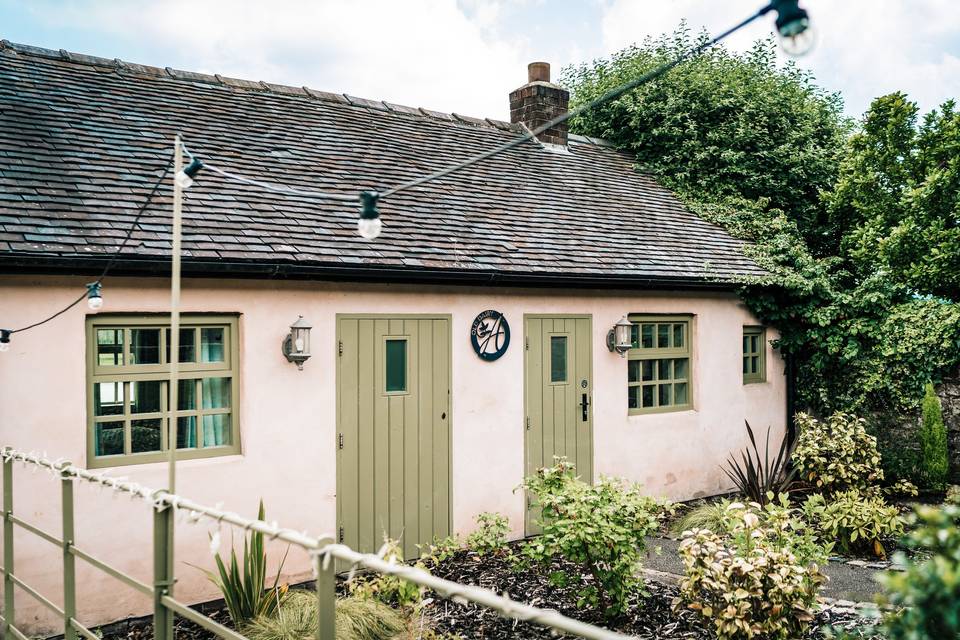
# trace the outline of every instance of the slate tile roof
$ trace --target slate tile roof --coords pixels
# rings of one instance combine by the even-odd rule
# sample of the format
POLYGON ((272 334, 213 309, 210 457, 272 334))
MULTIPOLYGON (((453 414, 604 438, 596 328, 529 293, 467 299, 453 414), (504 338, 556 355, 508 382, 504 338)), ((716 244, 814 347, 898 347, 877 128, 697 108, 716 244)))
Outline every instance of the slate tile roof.
MULTIPOLYGON (((508 123, 430 111, 320 91, 135 64, 3 42, 0 51, 0 270, 92 270, 115 251, 171 151, 173 134, 179 131, 198 156, 237 173, 300 188, 356 195, 363 189, 380 189, 454 163, 509 140, 520 131, 508 123)), ((670 192, 634 169, 631 157, 598 140, 572 136, 567 151, 556 151, 531 142, 448 177, 398 194, 380 204, 385 229, 378 241, 365 241, 356 233, 357 205, 280 195, 203 171, 185 197, 184 228, 185 270, 194 273, 330 278, 355 277, 517 282, 602 283, 631 286, 723 282, 739 275, 763 273, 743 252, 743 243, 685 209, 670 192)), ((171 187, 165 183, 135 231, 119 265, 126 271, 169 269, 171 187)))

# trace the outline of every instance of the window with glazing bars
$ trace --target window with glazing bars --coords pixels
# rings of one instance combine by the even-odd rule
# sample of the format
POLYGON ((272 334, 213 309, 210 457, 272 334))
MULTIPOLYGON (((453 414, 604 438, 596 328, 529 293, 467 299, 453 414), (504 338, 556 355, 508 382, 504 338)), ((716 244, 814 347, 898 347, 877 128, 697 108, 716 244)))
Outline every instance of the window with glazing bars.
POLYGON ((88 467, 99 467, 162 461, 168 456, 168 420, 175 417, 177 458, 183 459, 240 453, 237 413, 239 383, 237 365, 237 322, 234 316, 182 316, 179 337, 179 378, 176 411, 171 408, 169 367, 170 339, 169 317, 156 316, 140 317, 97 315, 87 320, 88 402, 88 467))
POLYGON ((742 341, 742 363, 743 383, 761 382, 765 381, 765 331, 763 327, 744 327, 742 341))
POLYGON ((690 351, 690 317, 631 316, 632 330, 632 345, 628 353, 628 413, 633 414, 686 410, 692 406, 690 351))

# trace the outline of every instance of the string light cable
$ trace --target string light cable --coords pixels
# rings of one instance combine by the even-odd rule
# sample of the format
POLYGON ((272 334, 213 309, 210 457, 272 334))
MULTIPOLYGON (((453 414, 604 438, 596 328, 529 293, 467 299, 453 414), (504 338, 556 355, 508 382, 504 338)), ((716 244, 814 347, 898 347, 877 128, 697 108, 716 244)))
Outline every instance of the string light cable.
MULTIPOLYGON (((815 33, 810 23, 808 12, 799 6, 799 0, 771 0, 771 2, 734 26, 663 64, 561 115, 532 130, 525 128, 525 132, 512 140, 437 171, 405 181, 380 191, 370 190, 361 191, 358 230, 361 236, 370 240, 378 237, 382 228, 378 207, 380 201, 403 191, 437 180, 512 149, 536 138, 541 134, 603 104, 610 102, 663 75, 684 62, 694 58, 759 18, 773 11, 777 13, 775 25, 785 52, 792 56, 799 56, 809 52, 815 42, 815 33)), ((184 149, 192 161, 185 171, 193 170, 190 179, 204 167, 226 178, 255 186, 276 193, 341 202, 356 202, 356 196, 339 193, 303 190, 240 175, 200 160, 184 146, 184 149)))
POLYGON ((167 160, 159 177, 153 184, 144 201, 139 208, 121 243, 111 257, 98 277, 92 282, 85 285, 84 293, 64 307, 44 319, 16 329, 0 329, 0 351, 9 351, 11 335, 30 330, 45 324, 62 315, 83 301, 87 300, 89 308, 95 311, 101 309, 103 304, 102 289, 102 282, 119 259, 121 252, 125 249, 138 225, 141 218, 147 209, 167 175, 169 171, 173 156, 171 155, 167 160))
MULTIPOLYGON (((358 231, 365 239, 374 239, 380 235, 382 224, 378 208, 379 201, 406 190, 437 180, 512 149, 536 138, 542 133, 603 104, 612 101, 661 76, 686 61, 697 56, 739 30, 772 11, 777 13, 776 25, 784 50, 790 55, 803 55, 813 46, 815 39, 807 11, 799 7, 799 0, 770 0, 772 1, 734 26, 671 60, 531 130, 526 128, 523 134, 505 143, 440 170, 399 183, 382 191, 364 190, 359 193, 360 207, 358 231)), ((258 187, 275 193, 340 202, 356 202, 356 197, 347 194, 299 189, 280 184, 267 182, 234 173, 209 162, 203 162, 182 143, 181 148, 192 161, 176 174, 175 179, 181 188, 186 189, 192 185, 197 174, 203 169, 207 169, 228 179, 258 187)), ((65 307, 45 319, 17 329, 0 329, 0 351, 9 350, 10 336, 45 324, 65 313, 85 299, 93 311, 102 308, 102 281, 113 266, 128 243, 142 216, 169 170, 169 160, 138 211, 125 237, 99 277, 93 282, 86 285, 85 293, 65 307)))

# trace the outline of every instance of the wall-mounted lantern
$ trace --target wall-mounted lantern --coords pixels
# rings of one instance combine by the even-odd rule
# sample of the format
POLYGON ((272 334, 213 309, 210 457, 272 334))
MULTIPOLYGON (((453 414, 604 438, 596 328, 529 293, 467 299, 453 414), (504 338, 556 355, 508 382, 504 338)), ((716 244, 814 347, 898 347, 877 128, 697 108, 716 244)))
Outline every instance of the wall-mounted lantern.
POLYGON ((616 351, 622 357, 632 346, 632 324, 625 314, 609 331, 607 335, 607 346, 610 352, 616 351))
POLYGON ((296 363, 299 370, 303 370, 303 363, 310 358, 310 331, 312 327, 308 322, 303 319, 303 316, 299 316, 297 320, 290 326, 290 331, 284 340, 282 346, 282 352, 289 362, 296 363))

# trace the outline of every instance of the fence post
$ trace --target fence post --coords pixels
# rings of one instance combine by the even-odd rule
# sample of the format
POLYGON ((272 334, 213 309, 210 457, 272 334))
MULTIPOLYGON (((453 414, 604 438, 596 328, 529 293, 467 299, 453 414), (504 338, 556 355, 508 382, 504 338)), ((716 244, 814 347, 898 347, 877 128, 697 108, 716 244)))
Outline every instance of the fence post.
MULTIPOLYGON (((316 589, 318 601, 318 617, 317 640, 335 640, 336 636, 335 618, 336 610, 335 575, 335 560, 331 557, 325 559, 322 554, 317 554, 314 558, 316 565, 316 589)), ((327 543, 334 543, 330 539, 327 543)))
POLYGON ((12 638, 10 627, 15 624, 14 584, 12 576, 14 571, 14 550, 12 513, 13 509, 13 492, 12 479, 13 461, 9 454, 11 449, 7 446, 4 450, 3 467, 3 510, 4 514, 3 533, 4 592, 4 638, 12 638))
POLYGON ((65 462, 60 465, 61 475, 63 562, 64 616, 64 640, 76 640, 78 636, 70 620, 76 618, 76 595, 75 558, 72 552, 74 544, 74 520, 73 477, 64 471, 71 463, 65 462))
POLYGON ((153 535, 154 569, 154 614, 153 619, 155 640, 174 640, 174 618, 173 611, 167 608, 162 601, 163 597, 170 594, 173 581, 171 547, 172 537, 171 532, 174 522, 173 508, 169 505, 160 505, 154 508, 154 530, 153 535))

